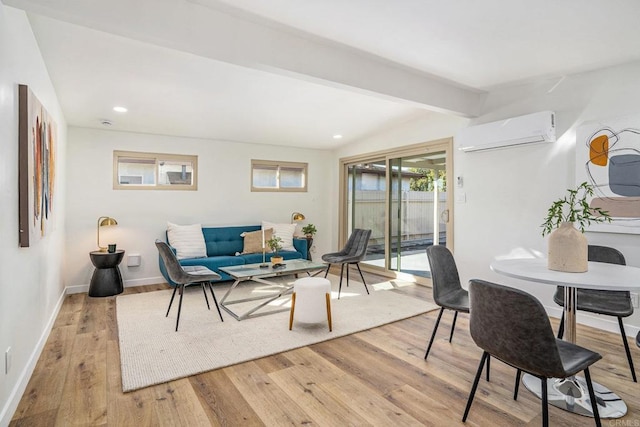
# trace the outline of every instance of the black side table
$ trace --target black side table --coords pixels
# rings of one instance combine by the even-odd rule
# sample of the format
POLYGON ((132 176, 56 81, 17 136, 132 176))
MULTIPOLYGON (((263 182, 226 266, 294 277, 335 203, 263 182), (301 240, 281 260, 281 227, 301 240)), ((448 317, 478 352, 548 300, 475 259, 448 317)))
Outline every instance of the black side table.
POLYGON ((91 261, 96 268, 93 273, 90 284, 88 295, 91 297, 103 297, 116 295, 123 292, 123 283, 121 273, 118 266, 124 257, 125 250, 117 250, 113 253, 94 251, 90 252, 90 257, 91 261))
POLYGON ((313 238, 308 238, 308 237, 306 238, 307 242, 307 260, 312 261, 311 250, 311 248, 313 244, 313 238))

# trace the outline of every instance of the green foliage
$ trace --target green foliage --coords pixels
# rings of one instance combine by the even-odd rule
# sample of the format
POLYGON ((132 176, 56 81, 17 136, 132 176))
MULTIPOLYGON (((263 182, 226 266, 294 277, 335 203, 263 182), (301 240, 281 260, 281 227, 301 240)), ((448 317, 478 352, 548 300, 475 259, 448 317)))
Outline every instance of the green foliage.
POLYGON ((575 190, 567 189, 568 195, 553 202, 548 211, 545 221, 541 226, 543 229, 542 236, 551 233, 554 229, 559 227, 562 222, 573 222, 581 232, 584 232, 585 227, 593 223, 611 222, 611 218, 607 211, 605 211, 600 208, 591 208, 586 199, 594 194, 593 186, 584 181, 575 190))
POLYGON ((437 171, 433 169, 417 168, 409 168, 409 171, 422 174, 423 176, 420 178, 410 178, 410 190, 415 191, 425 191, 429 192, 434 191, 434 186, 437 179, 441 179, 443 184, 441 191, 446 191, 447 182, 446 177, 446 171, 440 171, 438 175, 436 175, 437 171))
POLYGON ((314 234, 316 234, 317 230, 314 224, 308 223, 310 224, 305 225, 301 230, 304 235, 313 237, 314 234))
POLYGON ((282 239, 279 237, 274 235, 269 239, 265 242, 276 256, 278 253, 282 248, 282 239))

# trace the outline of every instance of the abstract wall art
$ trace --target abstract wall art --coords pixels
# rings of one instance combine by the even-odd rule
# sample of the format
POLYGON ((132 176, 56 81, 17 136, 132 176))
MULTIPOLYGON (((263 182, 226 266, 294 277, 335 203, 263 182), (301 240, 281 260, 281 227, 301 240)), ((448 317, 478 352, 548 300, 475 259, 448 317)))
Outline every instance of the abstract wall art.
POLYGON ((19 247, 28 247, 34 244, 51 231, 54 208, 57 128, 54 120, 26 85, 18 85, 19 113, 19 233, 19 247))
POLYGON ((595 231, 640 234, 640 115, 610 120, 603 122, 583 125, 578 129, 576 151, 576 182, 587 182, 594 186, 594 196, 590 201, 590 206, 599 207, 609 212, 612 218, 612 222, 592 225, 587 231, 595 231))

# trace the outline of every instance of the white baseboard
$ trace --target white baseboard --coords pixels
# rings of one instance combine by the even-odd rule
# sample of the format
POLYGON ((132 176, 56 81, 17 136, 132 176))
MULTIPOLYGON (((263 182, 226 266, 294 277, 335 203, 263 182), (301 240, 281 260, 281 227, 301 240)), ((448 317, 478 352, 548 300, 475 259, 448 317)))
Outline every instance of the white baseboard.
POLYGON ((35 369, 36 365, 49 337, 50 333, 64 301, 67 292, 63 291, 38 341, 29 358, 28 362, 19 376, 18 380, 13 388, 5 405, 0 410, 0 426, 4 427, 8 426, 27 387, 29 381, 35 369))

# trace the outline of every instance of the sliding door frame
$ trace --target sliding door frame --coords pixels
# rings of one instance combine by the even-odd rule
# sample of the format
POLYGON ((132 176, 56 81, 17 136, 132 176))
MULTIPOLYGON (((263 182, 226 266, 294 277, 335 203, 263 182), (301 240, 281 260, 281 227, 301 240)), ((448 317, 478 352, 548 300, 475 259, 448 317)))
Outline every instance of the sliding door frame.
MULTIPOLYGON (((446 174, 448 182, 448 193, 446 207, 448 214, 448 220, 446 224, 447 247, 453 252, 454 230, 454 202, 453 155, 453 138, 445 138, 437 140, 405 146, 390 148, 390 149, 341 158, 339 160, 339 181, 338 246, 343 248, 348 238, 348 209, 347 205, 348 189, 347 179, 349 178, 348 167, 353 164, 362 163, 374 160, 385 159, 387 174, 386 178, 387 192, 385 204, 385 267, 381 268, 361 263, 360 267, 364 270, 390 277, 407 277, 407 273, 402 273, 389 269, 389 256, 391 244, 389 237, 390 215, 390 206, 388 189, 391 188, 390 159, 420 155, 427 155, 431 153, 444 151, 446 160, 446 174)), ((430 279, 409 275, 418 283, 430 284, 430 279)))

